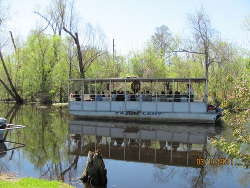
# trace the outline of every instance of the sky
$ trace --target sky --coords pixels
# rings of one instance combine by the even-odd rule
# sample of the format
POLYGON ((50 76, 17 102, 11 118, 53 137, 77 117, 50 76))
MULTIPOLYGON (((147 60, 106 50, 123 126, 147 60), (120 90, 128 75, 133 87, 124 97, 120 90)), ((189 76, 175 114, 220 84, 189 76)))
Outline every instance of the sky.
MULTIPOLYGON (((155 32, 156 28, 162 25, 166 25, 173 34, 180 34, 187 33, 189 25, 187 19, 187 14, 193 14, 197 10, 203 7, 205 11, 211 20, 212 27, 218 31, 223 39, 229 42, 237 43, 241 47, 250 49, 249 43, 250 33, 243 30, 243 22, 248 14, 250 16, 250 0, 75 0, 77 10, 85 23, 91 23, 92 25, 101 27, 107 36, 109 49, 112 52, 112 41, 115 40, 115 50, 117 55, 122 54, 126 54, 131 50, 141 50, 146 44, 146 43, 155 32)), ((37 22, 41 22, 41 18, 37 15, 33 13, 36 7, 40 6, 42 10, 50 4, 51 0, 0 0, 2 2, 1 6, 10 6, 13 13, 12 19, 8 24, 8 29, 21 36, 26 37, 32 29, 35 29, 37 22)))

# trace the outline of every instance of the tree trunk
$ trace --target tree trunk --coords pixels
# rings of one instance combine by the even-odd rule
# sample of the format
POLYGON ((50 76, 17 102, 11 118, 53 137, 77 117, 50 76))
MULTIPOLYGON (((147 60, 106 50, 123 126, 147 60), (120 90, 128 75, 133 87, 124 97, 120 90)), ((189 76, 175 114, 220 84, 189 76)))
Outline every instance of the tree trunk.
MULTIPOLYGON (((6 66, 2 55, 1 50, 0 51, 0 56, 5 72, 10 85, 11 89, 15 96, 14 99, 15 99, 17 103, 23 103, 23 100, 16 90, 16 89, 13 84, 10 76, 6 66)), ((9 92, 8 89, 7 91, 9 92)))
POLYGON ((85 78, 85 70, 83 68, 83 57, 81 52, 81 48, 78 36, 78 35, 77 31, 74 36, 72 33, 73 32, 71 32, 64 27, 63 26, 63 30, 71 36, 74 40, 77 47, 77 53, 79 65, 80 73, 80 78, 85 78))
POLYGON ((14 94, 8 87, 1 78, 0 81, 10 95, 16 100, 16 98, 14 94))

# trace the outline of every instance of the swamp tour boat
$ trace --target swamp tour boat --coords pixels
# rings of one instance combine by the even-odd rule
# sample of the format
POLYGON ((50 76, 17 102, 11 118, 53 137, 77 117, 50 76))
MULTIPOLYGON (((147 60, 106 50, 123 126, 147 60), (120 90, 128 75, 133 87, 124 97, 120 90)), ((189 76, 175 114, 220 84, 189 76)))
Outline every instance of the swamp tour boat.
POLYGON ((175 122, 209 123, 215 123, 221 116, 221 111, 216 107, 208 105, 208 83, 206 78, 147 78, 128 77, 124 78, 92 79, 68 79, 68 92, 69 114, 77 117, 91 119, 127 120, 130 121, 152 121, 175 122))

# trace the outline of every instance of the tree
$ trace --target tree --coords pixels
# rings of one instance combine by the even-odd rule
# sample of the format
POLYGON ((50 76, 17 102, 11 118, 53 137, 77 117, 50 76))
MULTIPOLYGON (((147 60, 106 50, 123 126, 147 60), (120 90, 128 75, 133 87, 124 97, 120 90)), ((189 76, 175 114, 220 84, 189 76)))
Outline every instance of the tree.
MULTIPOLYGON (((10 75, 8 70, 3 56, 2 51, 3 44, 0 43, 0 57, 4 70, 5 73, 8 81, 9 83, 9 87, 1 78, 0 81, 9 94, 15 99, 17 103, 23 103, 23 99, 21 97, 18 93, 12 81, 11 75, 10 75)), ((1 39, 3 38, 2 33, 4 23, 10 18, 7 15, 8 8, 6 12, 6 7, 4 7, 0 6, 0 39, 1 39)))
MULTIPOLYGON (((243 23, 243 26, 245 30, 248 32, 248 34, 250 33, 250 15, 246 16, 246 17, 243 23)), ((250 39, 248 38, 248 41, 250 43, 250 39)), ((249 36, 249 35, 248 35, 249 36)))
POLYGON ((81 45, 78 27, 80 25, 80 19, 76 12, 73 1, 68 3, 67 0, 53 0, 51 5, 47 14, 42 14, 38 11, 34 12, 45 20, 48 24, 46 28, 50 25, 55 35, 56 31, 58 31, 60 36, 62 30, 70 36, 73 40, 76 46, 76 52, 78 60, 79 70, 80 74, 80 78, 85 78, 85 73, 95 59, 107 52, 104 48, 106 47, 105 42, 105 37, 101 29, 97 27, 97 28, 92 27, 90 24, 86 24, 84 29, 85 33, 84 42, 83 40, 84 45, 81 45), (92 56, 89 56, 90 52, 92 56))
POLYGON ((156 28, 156 32, 151 36, 151 40, 153 44, 153 45, 160 53, 162 58, 166 56, 168 51, 172 51, 171 50, 173 47, 173 38, 171 33, 169 29, 166 25, 162 25, 162 26, 156 28))
POLYGON ((249 107, 250 101, 250 94, 249 87, 250 89, 249 75, 244 75, 238 79, 235 83, 236 96, 225 99, 224 104, 227 108, 233 104, 233 109, 228 109, 224 112, 225 116, 224 117, 225 121, 229 124, 233 131, 233 136, 234 140, 231 143, 224 138, 223 137, 219 140, 212 140, 212 144, 228 154, 230 158, 235 158, 241 160, 241 164, 244 168, 248 168, 250 164, 250 155, 247 151, 249 148, 250 143, 249 126, 249 119, 250 111, 249 107), (241 150, 242 144, 246 144, 247 150, 241 150))
MULTIPOLYGON (((224 54, 219 52, 224 52, 220 45, 218 45, 218 41, 220 41, 218 37, 217 32, 213 29, 211 25, 211 21, 209 17, 205 12, 203 8, 199 9, 195 14, 188 14, 188 20, 190 24, 192 31, 192 39, 190 40, 189 49, 187 50, 182 50, 182 52, 187 52, 202 55, 204 58, 205 76, 208 83, 209 77, 209 68, 212 63, 216 62, 220 64, 224 62, 226 60, 224 54)), ((208 98, 208 93, 206 93, 205 99, 207 102, 208 98)), ((206 87, 208 87, 207 85, 206 83, 206 87)))
POLYGON ((47 25, 43 30, 47 29, 50 25, 50 27, 55 35, 59 34, 57 35, 61 36, 65 20, 67 4, 67 0, 52 0, 50 5, 46 8, 47 12, 46 15, 41 14, 39 11, 39 10, 34 11, 34 13, 38 14, 41 17, 47 22, 47 25))
POLYGON ((210 65, 212 62, 212 58, 210 58, 210 53, 212 45, 212 41, 214 34, 214 30, 211 26, 211 22, 208 16, 209 15, 206 15, 203 8, 200 9, 202 10, 197 11, 196 14, 189 14, 188 16, 188 20, 190 24, 193 31, 193 45, 194 47, 191 46, 191 50, 193 47, 194 49, 197 53, 198 54, 203 54, 204 56, 205 72, 205 76, 208 80, 208 69, 210 65))
POLYGON ((38 100, 46 103, 50 103, 53 101, 59 101, 55 99, 56 95, 62 102, 64 97, 63 92, 65 83, 68 77, 64 75, 68 75, 68 69, 66 60, 65 56, 64 46, 65 46, 60 36, 52 35, 48 35, 38 30, 34 30, 29 36, 27 41, 22 48, 22 50, 20 53, 20 58, 22 65, 20 72, 22 76, 23 89, 23 93, 26 98, 32 101, 38 100))

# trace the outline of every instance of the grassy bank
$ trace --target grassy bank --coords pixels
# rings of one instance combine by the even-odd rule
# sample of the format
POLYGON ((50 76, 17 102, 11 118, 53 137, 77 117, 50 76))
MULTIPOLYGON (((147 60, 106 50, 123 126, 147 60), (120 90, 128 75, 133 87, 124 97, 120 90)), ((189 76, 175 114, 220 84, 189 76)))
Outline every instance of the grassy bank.
POLYGON ((73 186, 68 185, 64 183, 56 181, 52 181, 37 179, 30 178, 12 179, 7 178, 5 179, 1 178, 0 183, 0 187, 9 188, 43 188, 47 187, 52 188, 59 188, 57 187, 64 188, 73 188, 73 186))

